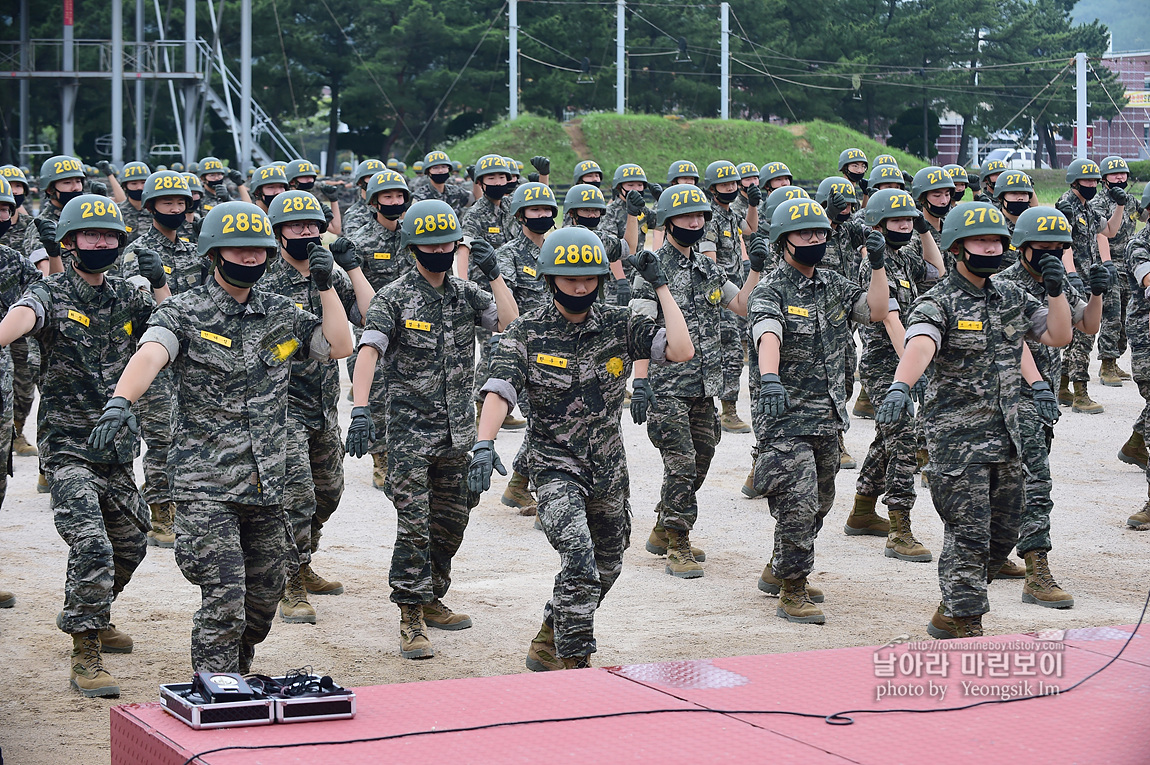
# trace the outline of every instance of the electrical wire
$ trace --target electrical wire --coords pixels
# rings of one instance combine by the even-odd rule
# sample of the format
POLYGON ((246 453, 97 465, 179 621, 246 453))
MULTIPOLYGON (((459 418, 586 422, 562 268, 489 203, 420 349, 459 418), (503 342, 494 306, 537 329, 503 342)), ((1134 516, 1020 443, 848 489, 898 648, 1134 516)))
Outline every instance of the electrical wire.
MULTIPOLYGON (((791 115, 793 120, 798 122, 798 118, 781 90, 775 77, 770 75, 764 62, 756 49, 753 46, 752 49, 759 61, 762 67, 763 73, 769 76, 779 96, 783 101, 791 115)), ((747 33, 733 9, 730 9, 730 13, 735 19, 736 23, 746 39, 747 33)), ((730 55, 731 60, 738 60, 732 55, 730 55)))
MULTIPOLYGON (((1068 70, 1070 65, 1074 62, 1072 58, 1063 68, 1061 72, 1037 93, 1009 120, 996 132, 1000 132, 1004 130, 1028 108, 1047 89, 1055 85, 1068 70)), ((1046 107, 1044 106, 1042 113, 1044 113, 1046 107)), ((1053 93, 1050 100, 1053 101, 1053 93)), ((1045 106, 1050 106, 1048 102, 1045 106)))
POLYGON ((548 67, 553 69, 581 74, 583 70, 565 67, 541 60, 524 53, 520 50, 518 54, 520 57, 528 60, 548 67))

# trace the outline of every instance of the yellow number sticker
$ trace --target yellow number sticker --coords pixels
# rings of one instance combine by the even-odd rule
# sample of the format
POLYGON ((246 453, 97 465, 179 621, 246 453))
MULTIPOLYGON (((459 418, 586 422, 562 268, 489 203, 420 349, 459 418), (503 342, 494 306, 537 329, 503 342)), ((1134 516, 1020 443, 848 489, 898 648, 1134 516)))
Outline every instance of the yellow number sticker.
POLYGON ((902 287, 907 289, 911 288, 911 284, 908 280, 902 279, 898 279, 899 283, 902 287))

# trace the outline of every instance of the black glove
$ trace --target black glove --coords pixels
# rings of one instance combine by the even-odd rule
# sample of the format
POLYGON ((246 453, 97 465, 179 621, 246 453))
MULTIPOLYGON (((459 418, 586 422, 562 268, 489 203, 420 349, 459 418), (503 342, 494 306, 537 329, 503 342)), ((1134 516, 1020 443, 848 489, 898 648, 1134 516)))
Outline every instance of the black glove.
POLYGON ((245 184, 247 180, 245 176, 237 169, 232 168, 228 172, 228 177, 237 187, 245 184))
POLYGON ((1067 272, 1066 278, 1078 293, 1085 295, 1087 292, 1080 274, 1077 272, 1067 272))
POLYGON ((166 285, 166 275, 160 254, 154 250, 143 248, 136 252, 136 257, 139 274, 148 280, 154 290, 161 288, 166 285))
POLYGON ((332 184, 326 183, 319 183, 316 187, 319 192, 330 202, 337 201, 338 195, 338 187, 332 184))
POLYGON ((906 171, 901 171, 901 175, 904 181, 905 186, 910 188, 913 184, 914 177, 906 171))
POLYGON ((1117 283, 1119 279, 1117 264, 1114 260, 1101 261, 1101 265, 1106 268, 1110 275, 1112 284, 1117 283))
POLYGON ((654 201, 657 203, 664 189, 663 186, 657 183, 649 183, 648 188, 651 194, 654 201))
POLYGON ((1040 418, 1049 425, 1055 424, 1061 415, 1057 399, 1049 384, 1043 380, 1039 380, 1031 385, 1035 408, 1040 418))
POLYGON ((195 237, 197 241, 199 236, 202 228, 203 221, 203 217, 195 217, 192 222, 192 228, 195 237))
POLYGON ((375 430, 369 406, 357 406, 352 409, 351 418, 346 444, 346 452, 357 459, 366 454, 375 439, 375 430))
POLYGON ((616 305, 622 307, 628 306, 631 296, 631 286, 629 280, 624 278, 616 280, 615 284, 616 294, 616 305))
POLYGON ((773 420, 783 415, 789 407, 789 395, 781 383, 779 375, 775 373, 762 374, 759 395, 755 405, 760 416, 769 420, 773 420))
POLYGON ((480 494, 490 488, 492 471, 498 471, 501 475, 506 476, 507 472, 495 450, 493 440, 480 440, 474 445, 468 471, 467 484, 470 491, 475 494, 480 494))
POLYGON ((895 381, 889 388, 876 412, 875 419, 876 423, 886 425, 898 423, 905 415, 913 415, 914 410, 909 387, 906 383, 895 381))
POLYGON ((636 255, 628 256, 627 262, 654 288, 667 284, 667 279, 657 256, 649 250, 644 250, 636 255))
POLYGON ((539 182, 540 176, 539 172, 529 172, 527 178, 529 182, 539 182))
POLYGON ((756 233, 752 238, 751 245, 747 248, 749 266, 751 270, 761 273, 764 269, 766 260, 769 255, 769 250, 766 239, 761 235, 756 233))
POLYGON ((533 167, 538 171, 540 175, 549 175, 550 171, 550 159, 545 156, 536 156, 531 158, 530 162, 533 167))
POLYGON ((89 446, 96 450, 103 450, 113 443, 117 433, 126 425, 134 439, 138 434, 138 427, 136 419, 130 408, 130 402, 122 396, 115 396, 106 403, 102 413, 88 440, 89 446))
POLYGON ((642 424, 646 421, 649 409, 655 402, 655 396, 647 378, 636 378, 633 382, 630 409, 634 424, 642 424))
POLYGON ((860 179, 858 183, 860 189, 864 195, 868 192, 869 184, 868 179, 864 177, 865 178, 860 179))
POLYGON ((108 196, 108 187, 105 183, 98 181, 92 181, 89 185, 89 193, 106 197, 108 196))
POLYGON ((977 193, 981 191, 981 183, 979 177, 976 175, 970 175, 968 181, 968 187, 973 193, 977 193))
POLYGON ((220 203, 230 201, 231 197, 223 181, 222 180, 210 185, 220 203))
POLYGON ((924 373, 911 389, 911 393, 912 399, 916 400, 921 406, 924 402, 928 381, 924 373))
POLYGON ((475 169, 475 165, 468 165, 466 168, 466 175, 468 179, 473 181, 475 180, 474 173, 475 169))
POLYGON ((59 257, 61 253, 59 244, 56 240, 56 222, 43 218, 35 218, 33 221, 36 227, 41 245, 44 247, 50 257, 59 257))
POLYGON ((329 247, 335 262, 343 269, 348 272, 360 267, 360 265, 354 244, 347 238, 341 236, 332 242, 329 247))
POLYGON ((645 207, 643 193, 640 191, 633 190, 626 193, 625 202, 625 209, 628 216, 638 216, 644 211, 645 207))
POLYGON ((1124 206, 1128 200, 1129 196, 1125 190, 1116 186, 1111 186, 1108 191, 1109 198, 1119 205, 1124 206))
POLYGON ((331 289, 334 260, 332 254, 322 246, 313 242, 308 245, 308 260, 311 277, 315 283, 318 290, 322 292, 331 289))
POLYGON ((323 207, 321 204, 325 220, 320 229, 321 233, 326 233, 331 223, 334 218, 334 214, 330 207, 323 207))
POLYGON ((106 176, 114 176, 117 174, 114 166, 108 161, 101 160, 97 163, 97 167, 100 171, 100 172, 106 176))
POLYGON ((493 281, 501 275, 493 246, 485 240, 475 239, 471 245, 470 261, 474 264, 489 281, 493 281))
POLYGON ((838 216, 842 214, 847 208, 850 203, 842 193, 835 191, 828 196, 827 203, 827 209, 828 215, 831 220, 837 220, 838 216))
POLYGON ((876 270, 883 268, 885 264, 886 244, 885 238, 881 231, 873 228, 867 236, 866 245, 869 261, 872 269, 876 270))
POLYGON ((763 195, 762 191, 758 185, 751 185, 747 190, 747 197, 749 205, 756 208, 760 203, 762 201, 763 195))
POLYGON ((913 229, 922 236, 932 230, 932 225, 926 220, 925 216, 921 215, 921 214, 913 219, 913 229))
POLYGON ((1113 284, 1113 277, 1110 271, 1102 264, 1093 264, 1089 270, 1087 276, 1090 286, 1090 294, 1095 296, 1104 294, 1110 289, 1113 284))
POLYGON ((1061 261, 1056 255, 1047 255, 1038 263, 1042 275, 1044 287, 1048 296, 1055 297, 1062 294, 1063 281, 1065 271, 1061 261))

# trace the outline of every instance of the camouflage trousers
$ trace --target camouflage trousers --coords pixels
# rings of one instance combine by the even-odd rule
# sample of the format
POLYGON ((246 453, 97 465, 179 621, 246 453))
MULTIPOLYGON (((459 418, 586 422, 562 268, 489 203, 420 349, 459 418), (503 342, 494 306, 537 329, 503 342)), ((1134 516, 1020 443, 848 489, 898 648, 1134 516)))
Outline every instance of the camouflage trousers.
POLYGON ((6 494, 9 476, 12 469, 13 410, 14 406, 14 379, 13 360, 8 348, 0 348, 0 507, 2 507, 6 494))
POLYGON ((1098 354, 1100 359, 1116 359, 1123 355, 1127 348, 1127 338, 1125 326, 1126 310, 1130 295, 1130 279, 1126 276, 1124 267, 1119 265, 1119 278, 1103 296, 1103 310, 1100 330, 1098 336, 1098 354))
POLYGON ((22 424, 26 423, 39 381, 39 347, 33 338, 20 338, 9 346, 13 363, 14 421, 22 424))
POLYGON ((141 435, 147 448, 142 459, 145 480, 143 491, 144 500, 150 505, 170 503, 171 496, 167 465, 168 454, 172 443, 172 425, 174 406, 174 393, 169 370, 164 369, 160 372, 147 390, 134 405, 133 410, 138 418, 141 435))
POLYGON ((415 453, 412 449, 394 448, 388 451, 387 492, 398 514, 397 536, 392 555, 389 582, 392 589, 391 601, 401 604, 428 603, 445 595, 451 584, 451 563, 462 542, 470 511, 478 502, 478 497, 469 491, 466 482, 469 458, 466 453, 455 456, 439 456, 415 453))
POLYGON ((989 611, 987 592, 987 572, 997 572, 1007 559, 1017 540, 1024 499, 1024 480, 1021 459, 1006 462, 964 465, 931 463, 930 488, 933 504, 944 524, 944 538, 938 566, 940 588, 945 609, 949 615, 962 617, 978 616, 989 611))
MULTIPOLYGON (((317 543, 320 531, 338 507, 344 488, 343 458, 344 446, 339 425, 312 427, 289 411, 286 472, 284 496, 284 508, 292 529, 300 566, 310 564, 314 539, 317 543)), ((289 574, 294 574, 298 568, 289 568, 289 574)))
POLYGON ((151 528, 148 510, 136 485, 131 464, 96 464, 68 456, 61 456, 51 460, 45 467, 51 486, 51 502, 57 531, 69 547, 61 629, 70 634, 108 628, 112 602, 128 583, 145 556, 147 548, 146 532, 151 528))
POLYGON ((733 402, 738 400, 741 379, 745 356, 743 348, 744 339, 747 335, 746 320, 728 309, 721 309, 720 320, 721 367, 723 381, 719 397, 721 401, 733 402))
POLYGON ((1074 329, 1072 342, 1063 352, 1063 374, 1067 375, 1072 382, 1089 382, 1089 365, 1090 357, 1097 335, 1083 333, 1079 329, 1074 329))
POLYGON ((858 366, 857 348, 855 342, 855 326, 851 324, 851 331, 846 348, 844 370, 844 389, 846 392, 846 398, 848 402, 853 398, 855 389, 855 372, 858 366))
MULTIPOLYGON (((875 435, 860 468, 856 484, 856 493, 869 497, 884 496, 884 503, 889 507, 910 512, 917 498, 914 475, 917 469, 916 454, 918 439, 914 417, 904 417, 897 422, 890 424, 875 424, 875 435)), ((863 379, 863 387, 877 410, 889 387, 889 380, 877 380, 863 379)))
MULTIPOLYGON (((1135 374, 1139 391, 1144 401, 1144 406, 1133 426, 1133 430, 1137 431, 1145 438, 1150 435, 1150 380, 1138 380, 1135 374)), ((1150 483, 1150 465, 1147 466, 1146 473, 1147 482, 1150 483)))
POLYGON ((281 506, 257 506, 207 500, 176 502, 175 523, 175 560, 186 580, 201 588, 201 606, 194 615, 191 639, 191 660, 194 671, 233 672, 239 671, 241 651, 248 650, 264 640, 269 632, 278 603, 284 591, 287 568, 295 565, 296 554, 285 512, 281 506))
POLYGON ((693 528, 698 516, 696 493, 705 480, 721 434, 720 426, 713 399, 709 397, 685 398, 658 394, 648 413, 647 432, 652 444, 660 451, 664 468, 664 473, 660 499, 655 510, 664 528, 687 531, 693 528))
POLYGON ((1019 537, 1016 547, 1017 552, 1020 557, 1031 551, 1048 551, 1052 549, 1050 534, 1050 518, 1053 507, 1051 496, 1052 482, 1049 461, 1049 453, 1054 434, 1053 427, 1042 421, 1035 410, 1032 397, 1025 392, 1020 400, 1018 419, 1020 429, 1025 495, 1019 527, 1019 537))
POLYGON ((784 437, 759 444, 754 469, 754 487, 761 495, 767 497, 771 514, 776 519, 772 559, 772 571, 779 579, 795 579, 807 576, 814 566, 814 542, 835 499, 835 479, 840 467, 840 453, 837 433, 830 435, 784 437))
POLYGON ((556 651, 560 657, 585 656, 597 650, 593 627, 595 612, 621 573, 624 552, 629 545, 631 521, 629 502, 622 495, 589 498, 577 484, 561 474, 550 472, 544 474, 538 492, 538 517, 548 541, 560 556, 561 569, 555 577, 553 595, 544 608, 544 620, 554 626, 556 651))

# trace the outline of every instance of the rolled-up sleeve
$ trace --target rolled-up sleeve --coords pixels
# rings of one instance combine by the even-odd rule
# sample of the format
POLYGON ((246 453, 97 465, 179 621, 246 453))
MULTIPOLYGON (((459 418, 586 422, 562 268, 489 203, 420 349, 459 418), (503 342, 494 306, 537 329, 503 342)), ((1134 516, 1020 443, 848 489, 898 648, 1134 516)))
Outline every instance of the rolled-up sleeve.
POLYGON ((506 400, 511 408, 515 407, 517 403, 517 395, 514 387, 508 381, 497 378, 490 378, 481 389, 481 393, 493 392, 506 400))
POLYGON ((168 355, 169 363, 175 360, 179 354, 180 346, 179 337, 166 327, 153 325, 147 328, 141 337, 140 344, 151 342, 157 343, 164 347, 168 355))
POLYGON ((381 357, 385 356, 389 345, 389 339, 386 334, 378 330, 368 329, 363 332, 360 339, 359 346, 367 346, 375 349, 381 357))
POLYGON ((763 334, 769 333, 777 336, 781 342, 783 338, 783 326, 781 322, 774 318, 764 318, 756 322, 752 329, 752 337, 756 347, 760 341, 763 334))
POLYGON ((939 329, 933 325, 925 322, 914 324, 907 328, 904 342, 907 343, 914 337, 922 335, 930 337, 935 344, 936 348, 941 346, 942 339, 942 335, 939 329))

